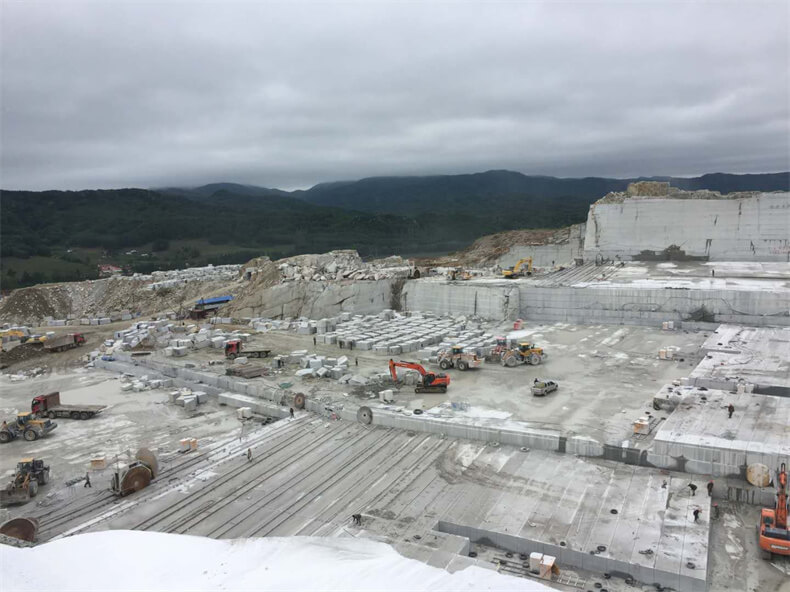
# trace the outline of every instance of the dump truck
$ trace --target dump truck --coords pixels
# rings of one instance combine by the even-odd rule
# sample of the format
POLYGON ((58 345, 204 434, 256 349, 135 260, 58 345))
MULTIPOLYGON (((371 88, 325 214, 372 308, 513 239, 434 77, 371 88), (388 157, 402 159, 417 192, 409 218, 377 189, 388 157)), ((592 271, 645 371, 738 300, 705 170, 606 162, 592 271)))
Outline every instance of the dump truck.
POLYGON ((31 412, 24 412, 18 414, 16 419, 9 422, 3 421, 0 427, 0 444, 5 444, 19 437, 23 437, 26 441, 34 441, 49 434, 52 431, 57 428, 57 424, 49 419, 44 420, 35 418, 35 415, 31 412))
POLYGON ((48 483, 50 478, 50 467, 44 464, 43 459, 25 458, 18 462, 15 473, 8 485, 0 491, 0 505, 5 506, 25 503, 37 495, 39 487, 48 483))
POLYGON ((438 353, 438 364, 444 370, 451 368, 456 368, 462 371, 473 368, 479 368, 483 362, 476 354, 464 352, 463 347, 457 346, 452 346, 450 350, 444 350, 438 353))
POLYGON ((74 404, 68 405, 61 402, 59 392, 54 392, 47 394, 34 397, 31 404, 31 412, 41 417, 45 416, 51 419, 58 417, 64 417, 83 420, 92 418, 107 407, 104 405, 90 405, 74 404))
POLYGON ((242 354, 242 343, 240 339, 233 339, 227 341, 225 345, 225 358, 234 359, 242 355, 248 358, 265 358, 269 356, 272 350, 245 350, 242 354))
POLYGON ((68 334, 56 337, 48 338, 44 343, 44 348, 50 352, 60 352, 83 345, 86 341, 84 335, 80 333, 76 333, 72 334, 68 334))

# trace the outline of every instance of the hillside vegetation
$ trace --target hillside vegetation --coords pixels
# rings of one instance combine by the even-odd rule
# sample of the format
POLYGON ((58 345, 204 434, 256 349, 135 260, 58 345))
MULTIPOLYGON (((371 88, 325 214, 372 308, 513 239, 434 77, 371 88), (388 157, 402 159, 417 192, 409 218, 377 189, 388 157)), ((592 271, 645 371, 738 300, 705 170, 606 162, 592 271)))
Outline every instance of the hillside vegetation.
MULTIPOLYGON (((585 220, 589 204, 611 191, 622 191, 631 180, 597 178, 565 179, 527 176, 505 170, 467 175, 416 177, 384 177, 318 185, 306 191, 288 191, 222 182, 195 188, 135 189, 37 192, 1 191, 2 213, 1 223, 2 289, 7 289, 47 282, 96 278, 98 263, 110 263, 141 272, 210 263, 239 263, 261 254, 278 257, 343 248, 357 249, 363 256, 442 254, 462 248, 482 236, 512 229, 558 228, 585 220)), ((790 190, 790 174, 710 175, 692 179, 662 179, 684 189, 706 188, 726 192, 746 190, 790 190)))

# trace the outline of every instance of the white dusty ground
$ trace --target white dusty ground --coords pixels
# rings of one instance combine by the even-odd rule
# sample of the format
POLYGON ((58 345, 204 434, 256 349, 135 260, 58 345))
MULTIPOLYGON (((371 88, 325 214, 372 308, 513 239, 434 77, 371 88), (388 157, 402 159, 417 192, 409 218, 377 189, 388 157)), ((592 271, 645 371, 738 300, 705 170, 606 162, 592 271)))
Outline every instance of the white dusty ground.
POLYGON ((541 592, 550 589, 541 584, 474 566, 451 573, 402 556, 386 544, 364 539, 297 537, 216 541, 206 538, 131 531, 116 531, 86 534, 29 549, 17 549, 0 545, 0 562, 3 566, 3 591, 65 592, 162 590, 190 592, 223 590, 284 591, 441 590, 473 590, 541 592), (30 569, 33 565, 47 566, 46 570, 30 569), (122 567, 125 557, 130 571, 122 567), (84 569, 73 568, 88 563, 84 569))
MULTIPOLYGON (((192 413, 166 403, 167 391, 121 392, 116 374, 93 370, 76 370, 13 383, 2 377, 0 408, 5 417, 27 408, 33 395, 60 389, 64 401, 109 404, 106 412, 89 421, 58 420, 59 428, 48 438, 35 443, 16 441, 4 446, 0 467, 5 479, 21 455, 42 456, 53 468, 53 480, 37 503, 4 511, 2 516, 33 515, 42 519, 41 541, 79 532, 129 528, 225 537, 299 535, 381 537, 396 544, 398 552, 433 566, 458 569, 457 561, 470 561, 455 537, 433 531, 442 516, 495 531, 520 526, 546 542, 564 540, 580 550, 610 532, 605 520, 599 525, 584 518, 619 495, 625 482, 647 500, 660 489, 661 472, 606 462, 587 462, 569 455, 507 448, 492 450, 482 444, 326 419, 298 411, 296 420, 241 429, 234 410, 209 403, 192 413), (94 473, 94 489, 67 483, 84 475, 89 459, 99 455, 124 459, 140 445, 158 452, 163 472, 149 489, 118 502, 108 493, 109 471, 94 473), (200 439, 199 454, 177 454, 178 441, 186 436, 200 439), (349 527, 353 510, 365 513, 364 531, 349 527), (554 500, 565 509, 552 518, 550 509, 554 500), (243 455, 249 446, 255 453, 250 466, 243 455), (593 493, 578 489, 582 482, 593 487, 593 493), (527 493, 540 492, 534 501, 527 493)), ((456 414, 484 422, 519 420, 589 435, 606 442, 620 442, 631 434, 631 421, 651 409, 652 397, 660 386, 687 375, 699 359, 698 349, 710 332, 665 332, 649 327, 549 325, 534 326, 514 336, 532 339, 550 354, 544 366, 508 368, 493 364, 467 374, 450 369, 453 382, 447 395, 415 395, 403 387, 397 400, 426 409, 447 402, 469 402, 470 409, 456 414), (527 389, 535 376, 559 381, 560 390, 544 398, 531 397, 527 389), (669 346, 676 347, 685 361, 658 361, 657 350, 669 346)), ((775 566, 759 560, 753 539, 758 507, 723 505, 724 519, 713 521, 703 512, 713 542, 708 560, 709 590, 782 590, 789 561, 777 561, 775 566)), ((370 375, 385 371, 388 356, 312 344, 312 337, 276 332, 255 337, 250 345, 269 345, 279 354, 303 348, 334 356, 344 353, 359 359, 358 373, 370 375)), ((292 366, 273 380, 289 380, 306 393, 352 390, 331 380, 296 380, 292 366)), ((220 350, 200 350, 179 361, 222 372, 224 367, 206 362, 223 358, 220 350)), ((634 590, 618 577, 604 582, 596 572, 569 569, 589 586, 598 581, 610 590, 634 590)), ((502 550, 475 544, 479 563, 502 558, 502 550)), ((683 512, 670 519, 672 529, 689 522, 683 512)), ((613 551, 631 555, 615 532, 613 551)), ((685 476, 671 478, 681 496, 685 476)), ((518 578, 521 589, 534 583, 531 579, 518 578)), ((232 580, 228 586, 244 589, 243 580, 232 580)), ((364 397, 365 387, 348 395, 364 397)))

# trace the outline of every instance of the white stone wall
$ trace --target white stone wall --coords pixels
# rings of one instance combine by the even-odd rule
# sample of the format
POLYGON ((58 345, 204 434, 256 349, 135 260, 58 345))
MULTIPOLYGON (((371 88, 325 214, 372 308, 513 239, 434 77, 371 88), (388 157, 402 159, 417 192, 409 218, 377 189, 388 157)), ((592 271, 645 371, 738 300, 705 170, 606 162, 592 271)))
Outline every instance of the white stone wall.
POLYGON ((413 280, 405 284, 401 298, 402 310, 426 311, 442 314, 465 315, 477 316, 490 320, 504 320, 515 319, 519 309, 519 292, 517 286, 485 286, 480 284, 459 282, 453 283, 440 282, 432 280, 413 280))
POLYGON ((790 193, 764 193, 752 198, 707 200, 699 199, 633 198, 618 203, 601 203, 591 205, 588 217, 584 245, 585 260, 593 260, 599 254, 606 258, 634 259, 644 250, 660 252, 672 245, 677 245, 688 255, 708 258, 713 261, 790 261, 790 193))
POLYGON ((533 257, 533 267, 569 266, 574 264, 574 259, 583 257, 585 229, 585 224, 577 224, 570 227, 570 234, 568 242, 564 243, 540 245, 515 245, 497 260, 497 264, 503 268, 512 267, 520 258, 533 257))

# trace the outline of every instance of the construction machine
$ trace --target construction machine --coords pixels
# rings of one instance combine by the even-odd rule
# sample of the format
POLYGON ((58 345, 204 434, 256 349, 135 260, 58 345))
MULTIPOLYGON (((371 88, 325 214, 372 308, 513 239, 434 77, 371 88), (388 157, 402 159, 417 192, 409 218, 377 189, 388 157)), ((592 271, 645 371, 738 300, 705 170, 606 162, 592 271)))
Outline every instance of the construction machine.
POLYGON ((0 491, 0 505, 5 506, 25 503, 37 495, 39 487, 48 483, 50 476, 50 467, 44 464, 43 460, 31 458, 24 458, 18 462, 15 473, 8 485, 0 491))
POLYGON ((509 279, 513 279, 525 276, 530 276, 533 271, 533 261, 532 257, 519 259, 514 266, 504 269, 502 273, 504 278, 509 279))
POLYGON ((58 417, 66 417, 85 420, 93 417, 108 407, 104 405, 63 404, 60 399, 60 392, 54 392, 45 395, 41 395, 34 397, 31 403, 31 411, 40 417, 48 416, 51 419, 58 417))
POLYGON ((81 333, 75 333, 73 334, 68 334, 57 337, 48 338, 44 343, 45 350, 49 352, 61 352, 70 349, 83 346, 86 342, 85 336, 81 333))
POLYGON ((398 382, 397 372, 396 368, 400 367, 415 370, 421 375, 421 383, 415 387, 415 393, 445 393, 450 383, 450 377, 444 374, 436 374, 429 372, 421 365, 417 363, 402 361, 395 362, 390 358, 389 363, 390 373, 394 382, 398 382))
POLYGON ((32 412, 24 412, 18 414, 16 419, 11 422, 3 421, 0 427, 0 443, 5 444, 21 436, 28 441, 34 441, 49 434, 51 431, 57 428, 57 424, 49 419, 36 419, 32 412))
POLYGON ((530 365, 540 365, 546 356, 542 348, 536 347, 533 343, 527 342, 520 342, 517 348, 509 349, 504 350, 501 355, 501 362, 503 366, 512 367, 523 364, 530 365))
POLYGON ((785 463, 781 463, 780 468, 776 474, 775 482, 777 490, 775 508, 762 508, 761 513, 761 520, 758 528, 759 538, 759 545, 763 558, 770 560, 773 554, 785 556, 790 556, 790 532, 788 525, 787 473, 785 463))
POLYGON ((450 350, 443 350, 438 353, 438 364, 444 370, 451 368, 456 368, 462 371, 472 368, 479 368, 483 361, 475 354, 464 352, 463 347, 457 346, 452 346, 450 350))
MULTIPOLYGON (((234 359, 242 355, 242 343, 240 339, 231 339, 226 342, 224 350, 225 352, 225 357, 229 359, 234 359)), ((265 358, 269 356, 272 350, 245 350, 243 355, 248 358, 265 358)))
POLYGON ((452 281, 458 280, 462 280, 464 281, 472 279, 472 274, 465 270, 460 268, 455 268, 450 270, 447 274, 448 279, 452 281))
POLYGON ((117 468, 112 477, 110 490, 117 496, 122 497, 143 489, 148 486, 158 473, 158 463, 155 455, 149 450, 145 448, 140 448, 135 455, 135 460, 125 467, 121 468, 117 468))

